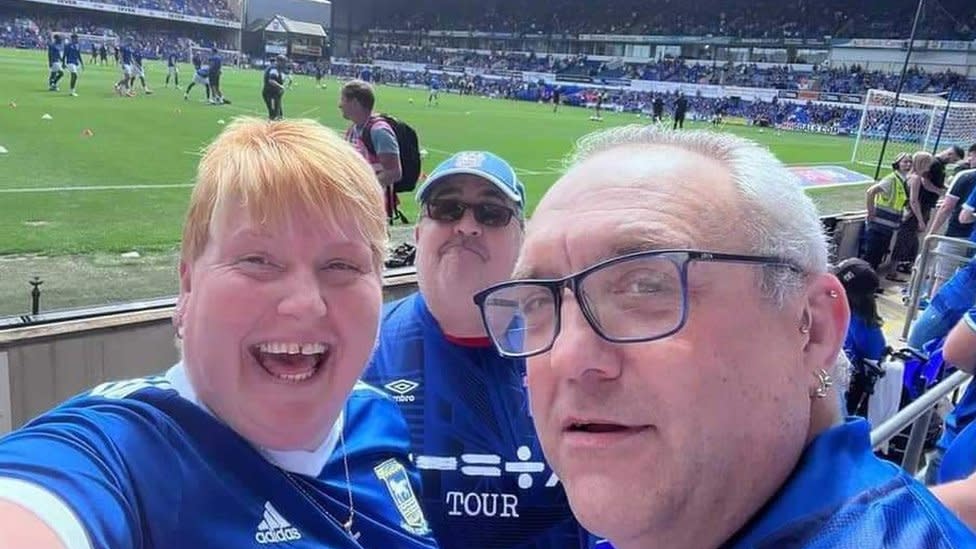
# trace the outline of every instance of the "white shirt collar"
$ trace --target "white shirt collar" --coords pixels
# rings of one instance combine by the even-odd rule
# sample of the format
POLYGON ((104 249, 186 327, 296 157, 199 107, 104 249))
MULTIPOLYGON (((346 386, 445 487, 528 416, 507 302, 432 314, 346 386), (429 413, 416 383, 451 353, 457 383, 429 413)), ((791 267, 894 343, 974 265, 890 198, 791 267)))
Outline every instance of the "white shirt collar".
MULTIPOLYGON (((317 478, 331 456, 339 440, 339 434, 344 425, 344 415, 341 411, 329 434, 320 446, 314 450, 273 450, 255 446, 259 453, 270 462, 287 471, 317 478)), ((198 406, 212 416, 220 420, 206 405, 200 402, 194 389, 186 373, 184 365, 180 361, 166 372, 165 377, 182 398, 198 406)))

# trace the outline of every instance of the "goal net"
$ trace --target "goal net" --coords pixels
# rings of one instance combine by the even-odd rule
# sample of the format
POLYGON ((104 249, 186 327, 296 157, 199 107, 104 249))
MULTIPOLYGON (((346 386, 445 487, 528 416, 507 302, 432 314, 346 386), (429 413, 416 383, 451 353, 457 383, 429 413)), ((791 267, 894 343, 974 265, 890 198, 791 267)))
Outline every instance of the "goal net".
MULTIPOLYGON (((188 58, 183 61, 192 62, 193 56, 198 56, 203 65, 207 65, 212 54, 212 48, 195 45, 191 45, 187 50, 188 58)), ((218 52, 221 56, 224 68, 237 66, 240 58, 240 52, 236 50, 219 49, 218 52)))
POLYGON ((867 91, 853 149, 852 162, 873 167, 877 165, 886 131, 890 124, 891 130, 882 165, 882 171, 901 152, 932 151, 937 146, 941 149, 953 145, 959 145, 965 148, 976 141, 976 103, 951 102, 941 95, 903 94, 899 97, 897 110, 891 115, 896 93, 889 91, 872 89, 867 91))

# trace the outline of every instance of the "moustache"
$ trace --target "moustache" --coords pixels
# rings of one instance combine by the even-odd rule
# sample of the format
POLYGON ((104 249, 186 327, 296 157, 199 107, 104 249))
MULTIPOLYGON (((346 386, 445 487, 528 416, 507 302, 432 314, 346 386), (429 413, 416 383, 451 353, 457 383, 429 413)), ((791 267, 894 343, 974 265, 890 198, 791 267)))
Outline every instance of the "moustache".
POLYGON ((439 255, 443 255, 451 249, 456 247, 465 249, 479 256, 483 261, 487 261, 489 257, 487 250, 478 242, 476 240, 469 237, 461 237, 459 238, 455 238, 442 245, 439 251, 439 255))

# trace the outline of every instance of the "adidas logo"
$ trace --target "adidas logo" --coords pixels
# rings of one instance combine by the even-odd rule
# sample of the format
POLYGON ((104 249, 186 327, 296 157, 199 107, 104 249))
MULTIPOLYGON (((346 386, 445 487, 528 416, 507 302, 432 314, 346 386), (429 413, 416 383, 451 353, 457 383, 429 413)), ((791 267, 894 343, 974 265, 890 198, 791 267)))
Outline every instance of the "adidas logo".
POLYGON ((261 544, 270 544, 298 540, 302 537, 299 531, 295 528, 283 517, 278 512, 269 502, 265 502, 263 519, 258 526, 255 536, 255 540, 261 544))

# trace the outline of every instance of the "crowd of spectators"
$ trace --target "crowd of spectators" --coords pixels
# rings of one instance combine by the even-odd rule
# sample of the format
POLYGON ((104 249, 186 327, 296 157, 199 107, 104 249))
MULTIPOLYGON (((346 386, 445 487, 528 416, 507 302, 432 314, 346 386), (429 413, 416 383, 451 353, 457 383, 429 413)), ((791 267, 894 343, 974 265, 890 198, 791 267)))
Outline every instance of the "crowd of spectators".
POLYGON ((208 17, 229 20, 235 20, 239 19, 229 10, 225 0, 107 0, 111 3, 129 6, 184 14, 188 15, 208 17))
MULTIPOLYGON (((855 108, 814 102, 754 101, 731 98, 709 98, 695 95, 688 97, 688 118, 695 120, 725 120, 729 117, 741 118, 748 124, 800 129, 835 134, 848 134, 856 131, 861 112, 855 108)), ((521 77, 491 78, 475 75, 460 75, 447 73, 437 76, 445 90, 454 93, 479 95, 493 98, 528 101, 549 101, 553 90, 551 84, 524 82, 521 77)), ((368 69, 354 65, 332 64, 331 73, 336 76, 366 78, 374 82, 404 86, 427 86, 433 73, 372 67, 368 69)), ((607 90, 604 103, 608 108, 647 116, 656 95, 662 97, 666 114, 672 112, 678 96, 674 93, 658 94, 647 92, 607 90)), ((562 102, 569 105, 585 105, 595 102, 595 90, 570 83, 560 84, 562 102)))
MULTIPOLYGON (((793 69, 786 65, 760 67, 754 63, 695 63, 682 59, 669 58, 645 63, 626 63, 589 60, 586 56, 559 58, 531 53, 505 52, 484 53, 453 51, 440 48, 402 46, 386 44, 372 44, 356 52, 352 60, 365 63, 381 60, 419 63, 434 66, 476 68, 490 70, 510 70, 550 72, 566 76, 580 76, 598 79, 615 78, 795 90, 809 90, 839 93, 863 94, 869 89, 896 90, 899 74, 865 70, 858 66, 839 68, 813 66, 807 71, 793 69)), ((952 91, 954 101, 976 101, 976 81, 953 72, 929 72, 919 69, 910 69, 902 91, 909 93, 940 93, 952 91)))
MULTIPOLYGON (((443 29, 525 33, 598 33, 789 38, 801 37, 820 38, 825 37, 904 38, 910 31, 916 0, 872 0, 854 3, 847 0, 614 0, 594 3, 586 0, 551 0, 543 3, 530 0, 498 0, 488 3, 479 3, 427 0, 419 10, 415 0, 390 0, 383 10, 376 10, 374 25, 381 28, 422 30, 443 29)), ((976 6, 969 0, 942 0, 926 7, 918 38, 972 40, 976 29, 976 6)))
MULTIPOLYGON (((128 39, 139 46, 147 58, 159 58, 170 52, 177 53, 181 58, 188 59, 191 46, 217 46, 223 49, 230 49, 230 45, 221 40, 217 34, 221 31, 208 32, 205 26, 169 25, 161 21, 154 21, 152 26, 146 25, 102 24, 93 22, 92 18, 80 16, 68 17, 36 16, 26 17, 16 17, 11 14, 0 12, 0 47, 44 48, 54 33, 75 34, 102 37, 110 44, 117 44, 128 39)), ((87 40, 82 40, 83 49, 87 52, 91 42, 87 40)))

